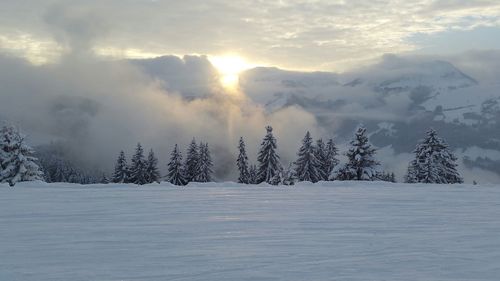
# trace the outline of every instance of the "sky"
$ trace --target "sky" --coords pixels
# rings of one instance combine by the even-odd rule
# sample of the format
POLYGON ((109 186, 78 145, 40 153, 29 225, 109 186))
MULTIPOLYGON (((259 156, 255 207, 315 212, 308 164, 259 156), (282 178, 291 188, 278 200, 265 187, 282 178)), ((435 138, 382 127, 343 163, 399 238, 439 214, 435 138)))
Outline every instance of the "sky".
MULTIPOLYGON (((0 120, 13 123, 27 133, 32 144, 37 145, 57 141, 67 144, 77 161, 106 170, 110 170, 120 149, 130 154, 138 142, 156 151, 164 169, 173 144, 186 145, 194 138, 209 143, 213 149, 218 179, 233 179, 236 147, 240 136, 246 139, 250 157, 253 162, 267 125, 273 125, 283 163, 286 167, 294 160, 298 146, 306 131, 310 131, 314 138, 338 137, 337 129, 341 127, 344 113, 350 118, 391 119, 404 117, 410 101, 408 96, 394 97, 386 106, 373 111, 365 110, 379 100, 372 90, 337 88, 347 78, 383 76, 388 72, 396 78, 401 69, 391 67, 397 65, 412 73, 431 60, 446 60, 475 79, 490 92, 497 93, 500 70, 500 1, 383 1, 377 0, 239 1, 208 0, 204 1, 114 0, 0 0, 0 120), (267 108, 266 103, 284 91, 301 91, 303 84, 311 98, 323 94, 352 101, 343 112, 333 111, 335 122, 326 127, 314 113, 298 106, 285 107, 274 111, 267 108), (266 66, 303 72, 281 71, 273 68, 259 69, 253 74, 264 73, 258 83, 241 84, 253 71, 241 72, 258 66, 266 66), (289 79, 300 82, 296 85, 280 83, 289 79), (161 57, 153 60, 128 60, 161 57)), ((409 154, 396 156, 392 150, 386 148, 384 159, 396 159, 389 168, 405 167, 409 154)), ((495 174, 493 181, 500 182, 500 176, 495 174)))
POLYGON ((231 1, 215 0, 199 1, 195 0, 173 1, 151 0, 69 0, 65 1, 45 0, 2 0, 0 4, 0 48, 9 53, 26 57, 32 62, 40 64, 56 60, 72 48, 90 49, 98 54, 115 58, 140 58, 164 55, 184 55, 195 54, 216 57, 231 55, 242 57, 251 65, 277 66, 282 68, 300 70, 346 71, 375 60, 387 53, 398 54, 454 54, 468 50, 497 49, 500 45, 500 0, 420 0, 410 1, 388 0, 329 0, 231 1))

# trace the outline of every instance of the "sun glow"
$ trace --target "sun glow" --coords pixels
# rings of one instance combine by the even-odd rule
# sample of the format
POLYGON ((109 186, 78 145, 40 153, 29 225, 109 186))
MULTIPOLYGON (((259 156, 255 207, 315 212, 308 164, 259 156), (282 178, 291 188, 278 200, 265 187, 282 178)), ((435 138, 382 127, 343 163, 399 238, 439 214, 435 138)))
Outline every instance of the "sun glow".
POLYGON ((239 74, 243 71, 256 66, 251 64, 241 57, 236 55, 225 55, 223 56, 214 56, 208 57, 213 66, 217 69, 221 76, 221 82, 224 87, 234 89, 238 87, 239 81, 239 74))

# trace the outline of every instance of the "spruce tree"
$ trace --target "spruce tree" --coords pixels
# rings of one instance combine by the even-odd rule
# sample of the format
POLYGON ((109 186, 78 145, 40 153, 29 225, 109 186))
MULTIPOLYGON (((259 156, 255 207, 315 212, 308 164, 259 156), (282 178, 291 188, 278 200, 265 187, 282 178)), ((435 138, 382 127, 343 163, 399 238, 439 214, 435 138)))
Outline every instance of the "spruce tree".
POLYGON ((147 183, 146 174, 146 162, 144 158, 144 152, 142 147, 140 143, 138 143, 136 149, 134 156, 132 157, 130 171, 130 182, 133 183, 137 184, 142 185, 147 183))
POLYGON ((195 181, 197 177, 197 175, 199 171, 199 149, 197 144, 195 138, 193 138, 192 141, 189 146, 187 151, 185 164, 184 166, 185 178, 187 182, 195 181))
POLYGON ((129 178, 129 169, 124 151, 120 151, 119 155, 116 162, 112 180, 113 183, 127 183, 129 178))
POLYGON ((328 166, 327 170, 326 168, 328 178, 326 179, 329 180, 333 180, 335 179, 335 175, 334 173, 335 167, 339 164, 339 160, 337 158, 338 154, 338 150, 333 140, 334 139, 329 139, 326 146, 328 166))
POLYGON ((198 182, 211 182, 212 178, 213 170, 212 171, 213 164, 209 148, 208 143, 202 144, 204 143, 200 143, 199 148, 199 156, 198 171, 195 179, 197 183, 198 182))
POLYGON ((25 137, 15 128, 11 126, 4 126, 1 131, 0 138, 0 183, 9 183, 10 186, 14 186, 18 182, 26 181, 43 180, 43 174, 40 168, 36 163, 39 160, 33 156, 34 150, 25 143, 25 137))
POLYGON ((246 152, 245 144, 243 139, 244 138, 240 137, 238 148, 239 152, 237 160, 237 165, 239 172, 238 183, 241 183, 248 184, 251 182, 250 177, 248 163, 248 158, 246 152))
POLYGON ((447 184, 462 183, 463 181, 457 170, 457 157, 450 151, 446 142, 437 136, 437 132, 433 129, 427 130, 427 136, 416 147, 414 151, 415 157, 410 163, 408 168, 408 172, 405 177, 405 181, 411 183, 430 183, 447 184))
POLYGON ((267 133, 263 140, 261 144, 261 148, 258 154, 258 158, 257 159, 259 163, 258 171, 257 173, 258 183, 266 182, 272 185, 272 181, 275 176, 281 169, 280 158, 276 151, 277 147, 277 143, 272 133, 272 126, 266 126, 267 133))
POLYGON ((147 162, 146 160, 145 174, 146 182, 149 183, 159 182, 160 180, 160 173, 157 166, 158 164, 158 160, 155 156, 155 155, 152 149, 151 149, 148 155, 147 162))
POLYGON ((304 181, 317 182, 322 179, 321 174, 319 171, 320 163, 315 155, 315 149, 313 145, 313 140, 308 131, 302 141, 302 144, 297 154, 298 158, 295 162, 295 169, 296 175, 299 181, 304 181))
POLYGON ((168 172, 166 178, 167 181, 175 185, 186 185, 187 183, 186 179, 185 179, 182 162, 182 155, 176 143, 173 152, 172 150, 170 161, 168 164, 168 172))
POLYGON ((330 160, 328 157, 328 152, 322 139, 318 139, 314 148, 314 155, 315 157, 318 161, 317 169, 319 176, 319 180, 327 181, 329 177, 330 173, 330 160))
POLYGON ((366 135, 366 128, 360 126, 356 131, 354 139, 350 143, 351 147, 346 154, 348 161, 339 171, 336 178, 339 180, 368 180, 366 181, 376 180, 378 174, 377 167, 380 163, 373 158, 376 151, 369 142, 368 138, 366 135))

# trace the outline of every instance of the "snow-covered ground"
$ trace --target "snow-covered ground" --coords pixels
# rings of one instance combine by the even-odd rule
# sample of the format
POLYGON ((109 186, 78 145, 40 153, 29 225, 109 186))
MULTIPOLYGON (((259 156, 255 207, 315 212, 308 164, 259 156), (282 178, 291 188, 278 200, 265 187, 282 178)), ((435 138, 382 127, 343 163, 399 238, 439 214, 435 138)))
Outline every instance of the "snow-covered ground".
POLYGON ((371 183, 333 182, 313 185, 303 184, 291 188, 256 186, 251 187, 228 183, 199 185, 182 188, 165 184, 139 187, 135 186, 102 185, 84 186, 63 184, 24 183, 12 188, 0 184, 0 280, 204 280, 411 280, 500 280, 500 186, 450 186, 371 183))

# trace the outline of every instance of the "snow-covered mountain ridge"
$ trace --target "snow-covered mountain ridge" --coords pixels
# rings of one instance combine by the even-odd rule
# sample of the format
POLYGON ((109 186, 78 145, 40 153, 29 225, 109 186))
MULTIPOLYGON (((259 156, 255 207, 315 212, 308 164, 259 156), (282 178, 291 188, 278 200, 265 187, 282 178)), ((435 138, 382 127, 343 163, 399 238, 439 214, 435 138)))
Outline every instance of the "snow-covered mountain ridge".
MULTIPOLYGON (((390 147, 395 154, 410 153, 429 127, 433 127, 442 135, 461 157, 464 166, 492 171, 500 176, 500 161, 489 157, 487 151, 500 151, 500 83, 483 82, 472 77, 451 63, 443 60, 421 59, 409 59, 390 55, 384 57, 380 63, 348 73, 306 72, 284 70, 274 67, 258 67, 241 73, 239 81, 241 90, 251 101, 264 107, 269 112, 279 111, 292 106, 300 108, 315 115, 319 125, 327 135, 336 137, 340 141, 347 141, 358 124, 363 123, 371 134, 371 142, 380 147, 390 147), (476 154, 481 148, 484 154, 476 154)), ((164 82, 183 94, 186 87, 177 85, 178 81, 172 76, 156 73, 164 82)), ((203 68, 198 70, 191 65, 189 70, 194 72, 193 79, 189 85, 196 84, 202 81, 198 72, 214 73, 203 68)), ((147 66, 156 64, 143 64, 148 73, 155 72, 147 66)), ((186 91, 185 96, 192 96, 192 91, 186 91)))

